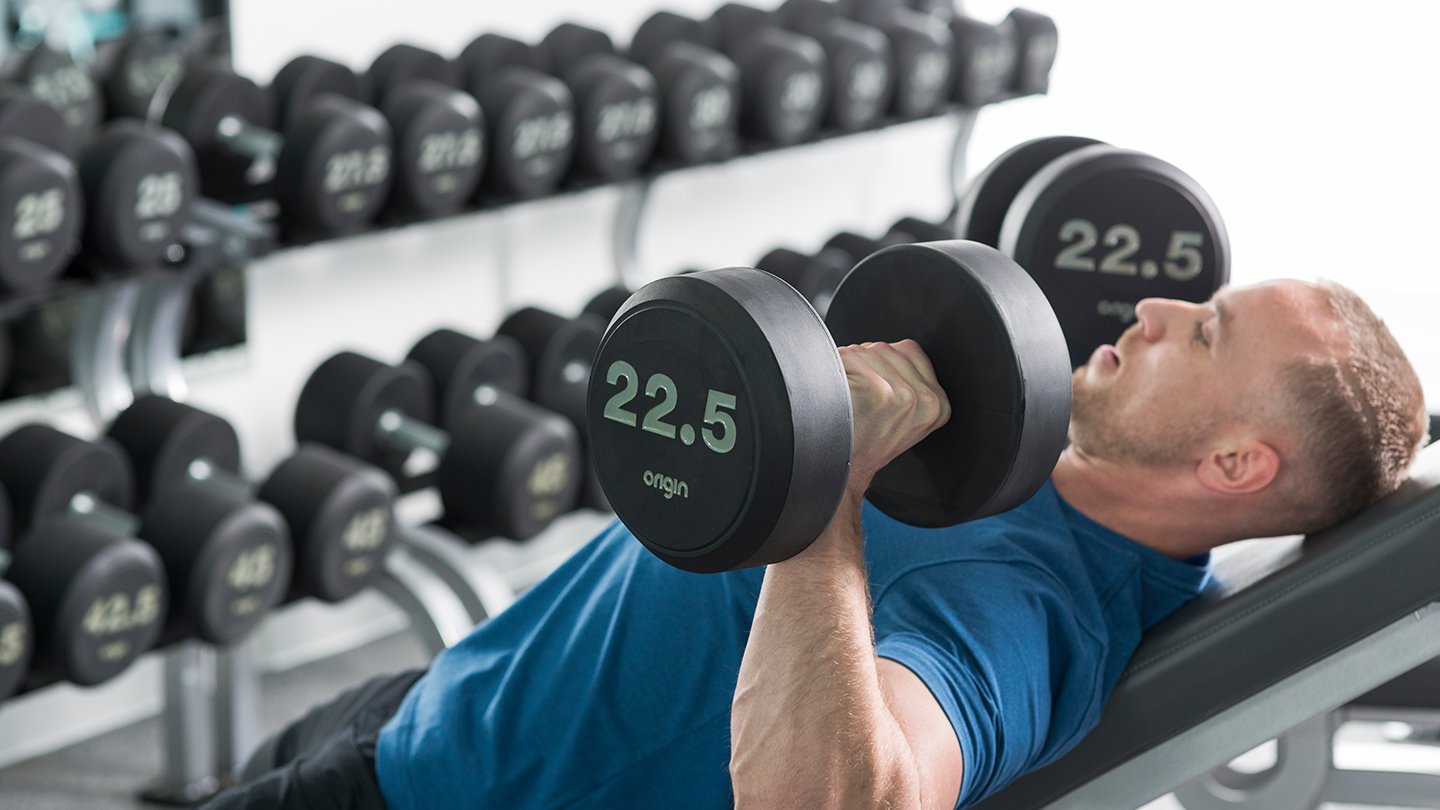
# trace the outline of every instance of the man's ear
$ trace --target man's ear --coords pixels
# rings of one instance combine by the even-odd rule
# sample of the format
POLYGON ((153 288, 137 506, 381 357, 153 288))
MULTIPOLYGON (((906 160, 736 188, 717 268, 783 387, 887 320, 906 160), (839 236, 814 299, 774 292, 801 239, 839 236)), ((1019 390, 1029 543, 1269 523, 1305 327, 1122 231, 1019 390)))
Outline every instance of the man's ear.
POLYGON ((1279 474, 1279 454, 1272 444, 1250 437, 1229 441, 1213 446, 1197 464, 1196 477, 1201 485, 1217 494, 1234 495, 1251 494, 1261 491, 1272 483, 1279 474))

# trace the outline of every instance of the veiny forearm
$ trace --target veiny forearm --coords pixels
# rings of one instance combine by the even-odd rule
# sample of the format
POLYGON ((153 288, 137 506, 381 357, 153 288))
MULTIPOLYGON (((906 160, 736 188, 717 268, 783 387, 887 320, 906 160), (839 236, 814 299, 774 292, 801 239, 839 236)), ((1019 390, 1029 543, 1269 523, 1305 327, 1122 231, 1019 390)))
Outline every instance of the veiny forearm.
POLYGON ((738 807, 918 807, 921 803, 917 767, 907 739, 886 706, 877 669, 863 549, 859 536, 860 497, 849 496, 823 535, 802 555, 767 569, 732 708, 732 780, 738 807))

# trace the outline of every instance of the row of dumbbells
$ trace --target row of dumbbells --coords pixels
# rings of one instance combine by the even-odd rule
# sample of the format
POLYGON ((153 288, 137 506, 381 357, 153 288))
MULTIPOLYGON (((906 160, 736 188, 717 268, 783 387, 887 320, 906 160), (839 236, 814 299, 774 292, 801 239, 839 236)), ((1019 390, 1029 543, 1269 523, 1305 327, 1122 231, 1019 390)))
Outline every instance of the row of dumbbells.
POLYGON ((117 417, 100 440, 86 440, 40 424, 25 425, 0 440, 0 485, 9 516, 0 520, 0 697, 58 680, 89 686, 112 678, 148 649, 188 637, 223 646, 244 638, 277 604, 306 596, 337 603, 375 581, 393 541, 393 503, 398 493, 434 486, 445 509, 439 525, 470 541, 496 536, 525 540, 577 507, 606 508, 583 455, 581 436, 589 361, 605 323, 592 315, 568 318, 534 308, 517 311, 487 340, 442 328, 421 339, 402 363, 392 364, 351 352, 340 352, 317 367, 301 391, 295 414, 296 451, 256 485, 242 479, 238 438, 230 424, 217 415, 163 397, 143 396, 117 417))
POLYGON ((787 145, 830 131, 856 131, 890 120, 931 114, 950 102, 974 106, 1045 89, 1056 41, 1053 22, 1019 9, 998 27, 959 17, 949 24, 895 3, 791 0, 774 13, 728 3, 703 23, 663 11, 646 20, 623 53, 604 32, 567 22, 534 45, 491 33, 479 37, 453 59, 407 44, 382 52, 364 75, 319 56, 301 56, 285 65, 266 89, 216 63, 181 59, 137 45, 102 63, 112 72, 146 77, 154 93, 115 107, 128 116, 142 110, 153 127, 128 118, 94 129, 97 92, 56 94, 60 74, 77 83, 76 66, 30 77, 33 94, 13 88, 0 93, 0 196, 15 198, 11 227, 0 229, 0 292, 24 292, 46 285, 80 252, 83 272, 111 272, 153 265, 172 251, 197 190, 227 203, 275 199, 284 233, 303 241, 354 231, 381 217, 410 221, 438 216, 493 198, 532 197, 550 193, 564 181, 602 182, 634 177, 651 163, 688 164, 724 158, 749 145, 787 145))

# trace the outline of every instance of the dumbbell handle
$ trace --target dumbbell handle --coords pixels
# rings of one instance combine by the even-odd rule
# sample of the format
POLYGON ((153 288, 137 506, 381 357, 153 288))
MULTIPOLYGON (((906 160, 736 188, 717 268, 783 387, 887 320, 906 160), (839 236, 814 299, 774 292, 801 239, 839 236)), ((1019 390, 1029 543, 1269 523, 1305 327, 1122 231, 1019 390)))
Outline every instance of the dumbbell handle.
POLYGON ((134 537, 141 523, 138 516, 114 507, 106 503, 92 493, 82 491, 73 496, 69 505, 69 511, 73 514, 91 521, 103 530, 117 537, 134 537))
POLYGON ((279 134, 271 130, 257 126, 233 115, 222 118, 217 126, 216 134, 219 141, 229 150, 236 154, 258 160, 272 159, 279 153, 283 140, 279 134))
POLYGON ((388 410, 383 413, 377 421, 376 430, 378 440, 386 446, 406 452, 422 449, 432 452, 437 456, 442 456, 449 447, 450 439, 448 433, 435 427, 411 418, 398 411, 388 410))
POLYGON ((232 472, 216 465, 208 459, 201 458, 192 462, 187 469, 187 476, 197 482, 202 482, 228 490, 243 498, 248 498, 254 495, 258 488, 256 484, 244 479, 232 472))

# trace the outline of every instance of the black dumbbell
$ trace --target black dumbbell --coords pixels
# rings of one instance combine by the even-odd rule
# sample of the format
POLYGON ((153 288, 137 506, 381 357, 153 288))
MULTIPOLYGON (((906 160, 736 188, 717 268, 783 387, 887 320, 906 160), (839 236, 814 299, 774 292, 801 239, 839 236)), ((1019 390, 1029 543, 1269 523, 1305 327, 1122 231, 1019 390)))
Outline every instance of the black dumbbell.
POLYGON ((836 250, 848 257, 852 267, 865 258, 883 248, 913 241, 894 233, 889 233, 879 238, 873 238, 848 231, 843 231, 836 234, 826 241, 822 250, 836 250))
MULTIPOLYGON (((387 119, 394 136, 393 184, 386 212, 401 218, 429 218, 455 212, 471 199, 480 182, 483 169, 484 120, 478 103, 467 94, 417 71, 408 79, 405 72, 424 62, 398 58, 397 54, 422 51, 412 46, 396 46, 381 54, 367 75, 376 92, 374 100, 387 119)), ((335 96, 356 101, 366 98, 360 77, 347 66, 320 57, 304 55, 291 60, 277 73, 271 89, 280 113, 279 128, 283 130, 319 97, 335 96)), ((449 70, 449 62, 432 53, 439 65, 449 70)))
POLYGON ((643 169, 654 154, 659 134, 660 99, 657 82, 648 69, 618 55, 610 37, 601 31, 572 23, 562 23, 545 36, 539 46, 539 51, 553 73, 567 84, 574 96, 577 110, 575 172, 580 177, 611 181, 632 178, 643 169))
POLYGON ((952 224, 944 222, 938 223, 916 217, 905 217, 896 221, 888 231, 887 237, 904 242, 924 242, 949 240, 959 238, 952 224))
POLYGON ((456 421, 443 430, 434 425, 434 385, 424 367, 412 360, 393 366, 356 353, 340 352, 318 366, 303 386, 295 412, 295 431, 299 440, 318 442, 381 467, 400 478, 414 479, 408 460, 419 450, 439 458, 433 477, 444 507, 446 522, 475 533, 489 533, 522 540, 542 531, 556 516, 572 509, 579 487, 578 476, 566 476, 560 487, 531 487, 530 480, 540 468, 553 469, 557 457, 566 469, 578 469, 581 449, 576 431, 566 420, 488 386, 477 394, 474 407, 460 410, 456 421))
POLYGON ((741 80, 739 69, 730 58, 713 49, 677 36, 676 30, 699 24, 662 11, 651 16, 638 28, 629 45, 628 56, 649 68, 658 83, 661 97, 659 155, 683 164, 692 164, 729 157, 738 151, 741 80))
POLYGON ((0 68, 0 75, 6 80, 24 87, 37 98, 56 109, 69 130, 72 142, 77 146, 87 143, 102 119, 103 113, 101 93, 90 73, 71 56, 42 44, 27 50, 14 51, 0 68))
POLYGON ((425 81, 453 88, 459 88, 459 75, 456 65, 437 52, 406 43, 401 43, 392 46, 378 54, 369 67, 366 76, 372 103, 381 110, 396 92, 417 81, 425 81))
POLYGON ((11 345, 9 374, 4 391, 7 397, 19 397, 42 393, 67 386, 70 382, 71 349, 74 343, 74 332, 78 315, 78 296, 50 296, 6 324, 11 345))
MULTIPOLYGON (((278 464, 263 481, 255 485, 240 476, 239 443, 233 427, 218 415, 162 397, 144 395, 121 414, 110 427, 109 436, 126 449, 134 463, 141 492, 152 503, 180 503, 185 513, 182 492, 236 510, 262 512, 283 525, 288 542, 275 555, 287 561, 265 597, 270 604, 282 597, 312 596, 328 602, 340 602, 374 581, 381 572, 381 562, 392 544, 393 503, 396 493, 394 482, 381 470, 323 446, 306 443, 278 464), (287 574, 293 557, 293 577, 287 574)), ((209 529, 200 529, 200 536, 209 536, 209 529)))
POLYGON ((1012 96, 1011 87, 1019 60, 1019 50, 1013 27, 1005 23, 996 25, 958 14, 949 24, 954 38, 954 81, 952 98, 964 106, 977 108, 1012 96))
MULTIPOLYGON (((539 405, 566 418, 579 433, 583 443, 587 436, 588 425, 585 418, 585 397, 594 355, 606 326, 605 319, 592 315, 583 314, 573 319, 536 307, 526 307, 511 313, 500 325, 497 334, 517 341, 528 359, 531 384, 530 398, 539 405)), ((599 488, 587 450, 585 482, 580 497, 584 505, 602 511, 609 508, 599 488)))
POLYGON ((846 16, 876 27, 889 39, 895 72, 895 85, 890 111, 902 118, 913 118, 933 113, 948 99, 952 81, 953 36, 947 26, 938 19, 892 0, 853 0, 838 5, 846 16))
POLYGON ((62 272, 80 248, 83 199, 78 175, 72 161, 64 155, 73 138, 55 108, 16 88, 0 88, 0 292, 28 292, 44 287, 62 272))
POLYGON ((633 292, 630 288, 620 285, 604 288, 593 296, 582 309, 582 315, 592 316, 608 324, 614 315, 633 292))
POLYGON ((246 288, 245 267, 229 267, 207 274, 196 282, 190 296, 181 333, 181 355, 186 357, 201 353, 225 348, 244 343, 247 337, 246 288))
POLYGON ((847 252, 833 248, 823 249, 818 253, 812 255, 781 247, 773 250, 761 257, 755 266, 776 276, 797 290, 814 308, 823 317, 828 309, 829 303, 839 285, 855 263, 847 252))
POLYGON ((387 198, 392 180, 391 131, 383 116, 373 108, 336 96, 319 97, 288 122, 283 135, 269 128, 272 116, 270 96, 255 83, 227 69, 211 65, 198 65, 188 68, 164 106, 162 124, 184 136, 196 153, 204 195, 228 202, 249 202, 271 192, 280 205, 281 224, 290 236, 301 238, 337 235, 357 230, 376 218, 387 198))
POLYGON ((1010 89, 1015 95, 1042 94, 1048 91, 1050 73, 1058 51, 1058 30, 1053 19, 1045 15, 1016 7, 1007 15, 1006 24, 1010 27, 1017 44, 1018 58, 1010 89))
POLYGON ((131 269, 160 263, 186 224, 198 184, 196 161, 188 144, 174 133, 138 120, 124 119, 107 124, 81 156, 78 168, 86 206, 83 248, 85 264, 92 272, 131 269))
POLYGON ((534 197, 552 192, 565 177, 575 157, 576 102, 569 88, 560 80, 547 74, 543 61, 534 47, 512 38, 486 33, 465 46, 455 62, 461 74, 461 86, 477 99, 484 110, 489 128, 489 159, 485 186, 507 196, 534 197))
MULTIPOLYGON (((33 629, 30 610, 22 593, 7 581, 0 579, 0 704, 21 686, 29 672, 33 648, 33 629)), ((8 553, 0 553, 0 578, 9 566, 8 553)), ((6 525, 1 531, 8 533, 8 506, 0 506, 6 525)), ((0 543, 0 550, 8 548, 9 543, 7 539, 0 543)))
POLYGON ((833 3, 823 0, 788 0, 775 13, 786 27, 814 38, 825 48, 830 75, 831 98, 827 108, 827 123, 831 128, 844 132, 858 131, 876 125, 889 110, 894 94, 896 78, 889 39, 875 27, 841 16, 833 3))
POLYGON ((824 118, 829 97, 826 55, 821 45, 812 38, 786 30, 774 24, 770 14, 736 4, 727 4, 716 11, 704 26, 698 26, 687 34, 677 29, 677 35, 699 36, 701 42, 713 42, 736 62, 742 73, 742 93, 741 128, 748 137, 768 144, 789 145, 808 139, 815 134, 824 118))
POLYGON ((130 515, 134 494, 133 475, 121 449, 109 441, 88 442, 43 425, 26 425, 0 440, 0 481, 11 497, 17 534, 7 578, 24 594, 32 612, 35 633, 32 672, 41 682, 58 678, 82 685, 95 685, 118 674, 160 639, 168 607, 167 572, 155 548, 134 536, 139 520, 130 515))
POLYGON ((106 116, 111 119, 124 118, 149 119, 156 98, 167 86, 177 81, 186 61, 180 43, 161 31, 135 31, 97 44, 95 60, 92 71, 103 95, 106 116))

